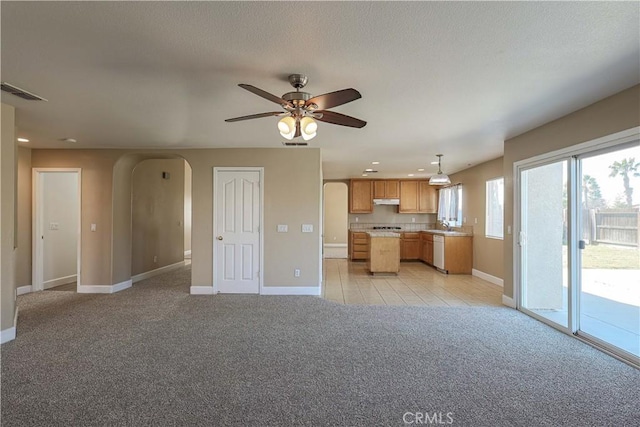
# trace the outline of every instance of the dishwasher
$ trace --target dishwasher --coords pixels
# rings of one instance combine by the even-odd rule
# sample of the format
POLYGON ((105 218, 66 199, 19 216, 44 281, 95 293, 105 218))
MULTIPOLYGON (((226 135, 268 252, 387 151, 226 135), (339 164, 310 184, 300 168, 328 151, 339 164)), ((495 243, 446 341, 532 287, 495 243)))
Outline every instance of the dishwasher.
POLYGON ((434 235, 433 240, 433 258, 435 267, 441 270, 445 270, 444 249, 444 236, 434 235))

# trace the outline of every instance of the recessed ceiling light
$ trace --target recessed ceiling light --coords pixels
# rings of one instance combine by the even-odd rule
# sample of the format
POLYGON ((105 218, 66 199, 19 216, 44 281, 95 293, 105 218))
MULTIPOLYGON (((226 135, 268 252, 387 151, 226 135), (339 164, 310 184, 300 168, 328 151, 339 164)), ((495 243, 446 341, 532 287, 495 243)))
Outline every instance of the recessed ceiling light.
POLYGON ((429 164, 434 165, 438 165, 438 161, 433 161, 429 164))
POLYGON ((25 138, 22 138, 21 137, 17 138, 17 141, 20 142, 29 142, 29 139, 25 138))
POLYGON ((423 168, 420 168, 419 167, 418 172, 422 172, 426 169, 423 168))
POLYGON ((367 177, 369 175, 367 174, 362 174, 363 177, 367 177))
POLYGON ((372 163, 373 165, 377 165, 381 163, 378 161, 373 161, 372 163))
POLYGON ((409 177, 413 177, 415 175, 413 174, 408 174, 409 177))
POLYGON ((60 141, 65 142, 72 143, 76 143, 77 141, 76 139, 72 138, 63 138, 61 139, 60 140, 60 141))
POLYGON ((365 169, 365 172, 371 172, 374 170, 372 169, 369 168, 365 169))

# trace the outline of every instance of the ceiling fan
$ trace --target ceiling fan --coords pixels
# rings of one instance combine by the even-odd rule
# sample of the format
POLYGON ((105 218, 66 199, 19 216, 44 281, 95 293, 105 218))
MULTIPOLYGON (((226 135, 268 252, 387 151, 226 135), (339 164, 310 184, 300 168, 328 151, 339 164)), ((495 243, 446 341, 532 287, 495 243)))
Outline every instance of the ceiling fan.
POLYGON ((328 110, 329 109, 361 98, 361 94, 353 88, 345 89, 312 97, 310 93, 299 91, 306 85, 308 80, 307 76, 300 74, 293 74, 288 76, 289 83, 297 90, 285 94, 279 97, 251 85, 245 84, 239 84, 240 87, 272 102, 279 104, 285 111, 268 112, 233 118, 224 120, 228 122, 233 122, 265 117, 278 116, 284 116, 278 123, 278 128, 282 136, 290 140, 296 137, 302 136, 304 140, 309 140, 316 136, 317 124, 314 120, 349 127, 361 128, 365 126, 366 122, 356 118, 328 110))

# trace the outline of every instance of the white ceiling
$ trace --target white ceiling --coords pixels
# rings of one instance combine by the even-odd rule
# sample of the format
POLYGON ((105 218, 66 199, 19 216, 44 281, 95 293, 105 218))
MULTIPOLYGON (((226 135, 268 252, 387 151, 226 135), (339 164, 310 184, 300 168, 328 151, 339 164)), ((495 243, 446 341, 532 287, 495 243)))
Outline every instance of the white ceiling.
POLYGON ((451 173, 502 155, 504 140, 640 83, 640 6, 638 2, 507 2, 252 2, 1 2, 1 61, 2 80, 48 98, 48 102, 28 102, 2 92, 2 102, 16 106, 19 134, 30 139, 30 147, 119 148, 146 148, 282 147, 276 117, 226 124, 225 118, 278 110, 278 106, 237 87, 238 83, 251 84, 279 96, 291 90, 285 76, 292 73, 306 73, 310 80, 305 90, 315 95, 351 87, 361 91, 362 99, 333 109, 369 122, 362 130, 321 123, 311 146, 322 147, 325 179, 355 177, 377 160, 380 177, 404 177, 424 166, 428 177, 438 169, 428 164, 443 152, 443 171, 451 173), (79 141, 72 145, 58 141, 69 136, 79 141))

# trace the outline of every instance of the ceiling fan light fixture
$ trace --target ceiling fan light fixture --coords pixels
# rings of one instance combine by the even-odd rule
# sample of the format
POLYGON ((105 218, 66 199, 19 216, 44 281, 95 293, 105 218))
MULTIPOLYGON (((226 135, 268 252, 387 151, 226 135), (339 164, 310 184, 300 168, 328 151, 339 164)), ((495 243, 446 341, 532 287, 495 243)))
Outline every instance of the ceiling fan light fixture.
POLYGON ((437 174, 431 177, 429 181, 430 186, 431 185, 444 185, 451 184, 451 182, 449 176, 443 173, 441 169, 441 160, 442 154, 437 154, 438 160, 438 170, 437 174))
POLYGON ((278 123, 278 129, 281 135, 288 140, 292 140, 294 137, 296 129, 296 120, 290 116, 286 116, 281 119, 278 123))
POLYGON ((301 131, 304 135, 304 133, 308 134, 312 134, 316 133, 317 129, 317 124, 311 117, 305 116, 300 119, 301 131))

